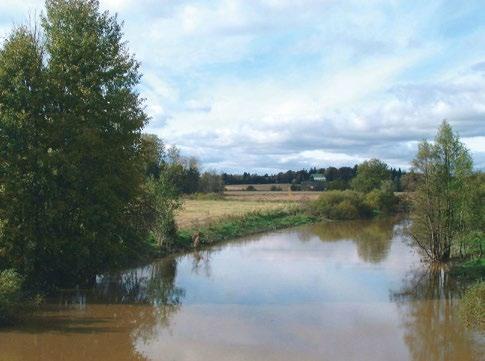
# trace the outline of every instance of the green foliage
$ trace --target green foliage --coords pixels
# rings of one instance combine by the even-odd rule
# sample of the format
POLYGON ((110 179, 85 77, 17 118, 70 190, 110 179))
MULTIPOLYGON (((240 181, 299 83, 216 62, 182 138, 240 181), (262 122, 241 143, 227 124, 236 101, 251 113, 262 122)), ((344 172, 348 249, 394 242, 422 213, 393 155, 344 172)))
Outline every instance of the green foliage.
POLYGON ((367 194, 348 190, 342 191, 336 190, 323 192, 318 199, 310 204, 311 213, 330 219, 341 220, 347 220, 365 218, 371 217, 373 215, 387 215, 392 213, 398 208, 399 200, 394 194, 391 181, 384 181, 379 189, 375 189, 367 194))
POLYGON ((199 186, 199 192, 208 193, 218 193, 222 194, 224 191, 224 183, 222 179, 222 176, 213 171, 208 171, 203 173, 200 177, 199 186))
POLYGON ((159 179, 150 178, 146 182, 146 192, 148 199, 145 205, 142 207, 148 215, 144 219, 150 219, 149 222, 151 233, 159 248, 166 247, 173 242, 176 236, 175 212, 181 205, 181 200, 178 192, 175 186, 166 175, 163 171, 159 179))
POLYGON ((465 259, 481 258, 481 257, 485 256, 485 231, 479 230, 474 230, 470 231, 465 231, 462 235, 457 238, 457 242, 453 246, 452 250, 453 254, 465 259))
POLYGON ((282 188, 278 186, 273 185, 273 186, 270 187, 270 191, 282 191, 282 188))
POLYGON ((365 202, 365 198, 363 194, 355 191, 345 190, 347 191, 328 191, 321 194, 319 198, 310 205, 313 214, 331 219, 355 219, 369 217, 371 212, 365 202))
POLYGON ((485 282, 482 281, 469 288, 465 293, 461 301, 459 311, 460 316, 469 327, 476 328, 481 330, 485 330, 485 282))
POLYGON ((22 288, 23 279, 18 273, 13 270, 9 269, 0 272, 0 326, 3 325, 9 324, 19 319, 28 315, 33 309, 36 303, 25 297, 22 288))
POLYGON ((181 248, 190 248, 192 245, 192 235, 196 232, 200 233, 202 244, 210 244, 251 234, 306 224, 315 221, 314 217, 305 213, 299 208, 284 210, 277 210, 249 213, 242 216, 228 217, 209 225, 197 229, 185 230, 179 231, 179 235, 177 245, 181 248))
POLYGON ((454 264, 453 268, 451 269, 451 273, 457 278, 467 283, 471 281, 481 280, 485 279, 485 258, 481 258, 475 259, 465 261, 461 260, 454 264))
POLYGON ((115 17, 100 12, 97 0, 47 0, 46 13, 42 20, 42 43, 38 40, 40 36, 24 28, 16 29, 0 49, 0 218, 4 221, 0 247, 7 256, 7 264, 27 276, 27 281, 40 287, 47 284, 70 285, 80 281, 89 281, 95 273, 118 262, 117 256, 129 250, 137 249, 146 240, 149 229, 137 210, 144 195, 144 164, 141 160, 141 130, 147 120, 140 97, 135 89, 139 81, 138 64, 129 53, 122 38, 121 28, 115 17))
POLYGON ((326 183, 326 186, 327 190, 344 190, 349 189, 349 182, 345 180, 339 179, 335 179, 337 180, 330 181, 326 183))
POLYGON ((252 185, 250 185, 246 187, 246 191, 256 191, 256 188, 252 185))
POLYGON ((336 219, 355 219, 360 218, 359 207, 361 203, 353 202, 349 199, 344 199, 334 207, 334 212, 329 214, 331 218, 332 216, 336 219))
POLYGON ((353 190, 365 193, 372 191, 374 189, 379 189, 383 181, 390 180, 391 173, 387 165, 383 162, 377 159, 371 159, 360 164, 357 169, 357 175, 352 179, 351 183, 353 190))
POLYGON ((181 156, 180 151, 176 146, 171 146, 163 156, 163 162, 162 160, 164 170, 169 181, 175 185, 179 194, 192 194, 199 191, 200 173, 196 158, 190 157, 185 157, 181 156))
POLYGON ((416 191, 417 186, 419 182, 419 174, 418 174, 413 171, 410 172, 403 175, 402 176, 400 180, 400 187, 403 191, 408 192, 412 192, 416 191))
POLYGON ((174 240, 176 235, 175 212, 181 205, 181 200, 180 196, 181 192, 180 186, 174 179, 178 171, 184 168, 180 163, 180 156, 177 148, 172 147, 167 151, 162 140, 155 135, 144 134, 142 138, 142 145, 141 150, 144 167, 147 178, 144 184, 144 190, 141 205, 138 212, 144 216, 139 217, 146 223, 146 229, 151 233, 151 238, 158 248, 165 247, 174 240))
POLYGON ((55 212, 50 212, 45 207, 48 197, 46 193, 55 190, 54 178, 49 168, 52 163, 52 154, 47 146, 48 132, 52 127, 47 120, 44 106, 46 98, 46 82, 42 51, 37 35, 22 27, 13 31, 0 50, 0 218, 2 225, 0 244, 1 257, 3 258, 2 267, 18 266, 21 270, 33 266, 32 261, 38 250, 44 246, 43 236, 47 233, 47 226, 43 221, 55 216, 55 212))
POLYGON ((163 167, 166 161, 166 155, 165 146, 163 142, 157 135, 151 134, 142 134, 141 139, 141 161, 145 170, 145 175, 148 177, 159 178, 163 167))
POLYGON ((364 202, 374 212, 380 214, 389 214, 393 212, 398 202, 397 198, 394 194, 392 181, 387 180, 387 181, 382 182, 380 189, 375 189, 370 192, 366 194, 364 202))
POLYGON ((472 188, 470 184, 472 173, 472 160, 468 151, 448 123, 444 121, 440 128, 433 144, 424 141, 419 146, 418 154, 413 162, 414 170, 421 175, 413 199, 412 225, 411 234, 417 244, 432 261, 446 261, 450 258, 452 249, 464 234, 479 226, 470 212, 473 212, 473 203, 472 188))

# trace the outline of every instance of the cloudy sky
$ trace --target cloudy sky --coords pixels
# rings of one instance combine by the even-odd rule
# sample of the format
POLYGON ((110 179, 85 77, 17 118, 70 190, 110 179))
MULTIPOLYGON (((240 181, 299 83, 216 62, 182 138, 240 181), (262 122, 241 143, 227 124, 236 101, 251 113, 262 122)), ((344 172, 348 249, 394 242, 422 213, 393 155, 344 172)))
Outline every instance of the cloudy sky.
MULTIPOLYGON (((124 30, 130 49, 142 63, 143 80, 140 89, 151 119, 147 131, 160 135, 167 143, 178 145, 184 153, 198 157, 205 168, 228 171, 270 172, 314 166, 351 165, 372 157, 382 158, 392 166, 408 168, 420 139, 432 137, 439 123, 446 117, 459 132, 473 155, 476 168, 485 169, 485 1, 339 0, 216 0, 208 1, 176 0, 101 0, 101 7, 117 13, 125 23, 124 30)), ((29 14, 39 14, 43 7, 43 0, 0 0, 0 37, 4 38, 13 24, 25 22, 29 14)))

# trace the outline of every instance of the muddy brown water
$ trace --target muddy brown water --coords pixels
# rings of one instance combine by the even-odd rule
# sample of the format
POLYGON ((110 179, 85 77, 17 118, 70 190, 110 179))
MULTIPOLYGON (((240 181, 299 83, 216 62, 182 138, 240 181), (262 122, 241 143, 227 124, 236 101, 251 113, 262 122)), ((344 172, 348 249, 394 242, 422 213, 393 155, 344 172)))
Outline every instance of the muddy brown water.
POLYGON ((164 259, 145 266, 120 273, 97 276, 95 289, 64 292, 50 300, 36 317, 20 326, 0 330, 0 361, 117 360, 215 361, 220 360, 333 360, 383 361, 400 360, 430 361, 447 360, 452 361, 485 360, 485 335, 466 329, 457 317, 456 306, 462 293, 461 288, 446 272, 429 272, 402 234, 402 224, 390 221, 362 221, 313 225, 251 237, 225 244, 209 250, 164 259))

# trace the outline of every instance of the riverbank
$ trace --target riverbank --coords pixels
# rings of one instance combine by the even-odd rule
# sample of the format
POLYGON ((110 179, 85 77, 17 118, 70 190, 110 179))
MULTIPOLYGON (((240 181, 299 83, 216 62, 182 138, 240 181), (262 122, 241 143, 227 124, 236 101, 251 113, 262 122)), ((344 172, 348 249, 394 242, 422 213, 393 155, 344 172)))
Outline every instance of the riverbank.
POLYGON ((212 198, 207 195, 191 197, 184 200, 183 205, 176 215, 177 233, 172 242, 167 242, 160 252, 161 255, 190 250, 200 246, 209 245, 222 241, 254 234, 311 223, 326 219, 338 220, 369 219, 378 216, 387 216, 404 210, 402 197, 395 196, 392 192, 375 191, 368 194, 350 191, 337 191, 317 192, 314 198, 300 198, 296 201, 285 192, 272 192, 285 194, 284 202, 282 196, 274 197, 272 201, 268 201, 266 193, 257 191, 241 193, 253 194, 243 199, 235 199, 222 194, 212 198))
POLYGON ((218 219, 198 227, 183 228, 178 231, 176 239, 170 248, 164 250, 164 254, 175 252, 189 250, 194 248, 194 241, 197 242, 199 247, 211 245, 224 241, 254 234, 277 230, 315 222, 320 219, 305 212, 305 210, 303 206, 288 207, 264 210, 254 211, 239 215, 229 216, 218 219), (198 237, 197 241, 194 239, 198 237))

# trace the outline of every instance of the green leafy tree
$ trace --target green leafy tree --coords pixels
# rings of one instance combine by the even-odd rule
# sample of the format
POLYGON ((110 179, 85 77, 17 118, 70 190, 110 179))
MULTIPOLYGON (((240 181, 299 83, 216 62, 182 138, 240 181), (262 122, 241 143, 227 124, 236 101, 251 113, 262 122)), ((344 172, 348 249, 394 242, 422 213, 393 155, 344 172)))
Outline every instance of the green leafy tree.
POLYGON ((216 173, 215 171, 206 171, 201 175, 199 185, 199 191, 206 193, 224 193, 224 183, 221 175, 216 173))
POLYGON ((196 193, 199 189, 200 173, 197 161, 194 157, 185 157, 180 154, 180 150, 176 147, 172 146, 167 151, 165 163, 166 163, 165 171, 168 173, 167 177, 175 184, 180 194, 189 194, 196 193))
POLYGON ((144 134, 142 138, 142 157, 147 177, 144 185, 144 189, 140 211, 145 215, 141 218, 146 222, 146 226, 150 231, 151 235, 159 248, 170 248, 175 239, 177 229, 175 221, 175 212, 181 205, 180 191, 174 179, 178 171, 184 169, 178 163, 179 155, 178 150, 172 147, 167 153, 162 140, 155 135, 144 134))
POLYGON ((144 163, 145 175, 149 177, 159 178, 162 169, 166 161, 166 157, 165 146, 162 140, 157 136, 153 134, 142 134, 141 151, 141 155, 143 163, 144 163))
POLYGON ((139 207, 143 198, 145 174, 144 164, 141 160, 141 131, 147 120, 140 97, 135 89, 140 79, 139 65, 128 51, 122 37, 121 27, 115 16, 100 11, 98 0, 47 0, 46 14, 42 19, 42 46, 34 34, 22 28, 13 33, 0 51, 0 114, 2 146, 1 158, 0 215, 4 223, 1 242, 11 264, 22 273, 27 274, 30 282, 66 285, 88 280, 102 269, 117 263, 120 256, 137 249, 146 238, 148 227, 141 227, 139 207))
POLYGON ((418 152, 413 162, 414 171, 420 175, 414 199, 411 234, 415 241, 432 261, 446 261, 450 258, 453 245, 457 243, 460 237, 466 230, 470 211, 471 191, 469 183, 472 172, 472 160, 468 151, 460 140, 458 135, 454 133, 448 122, 444 121, 438 131, 434 143, 423 141, 419 146, 418 152))
POLYGON ((380 188, 383 181, 390 180, 390 171, 387 164, 377 159, 371 159, 360 164, 357 169, 357 175, 352 179, 351 184, 354 190, 366 193, 376 189, 380 188))
POLYGON ((14 30, 4 43, 0 51, 0 218, 2 225, 0 244, 0 256, 3 260, 3 267, 13 266, 25 273, 33 273, 39 270, 41 262, 38 258, 43 256, 50 243, 51 230, 49 226, 50 219, 56 215, 49 209, 52 204, 49 195, 56 189, 52 167, 53 153, 50 145, 50 132, 54 128, 48 116, 50 108, 45 71, 43 50, 38 39, 37 32, 21 27, 14 30))
POLYGON ((384 181, 379 189, 375 189, 365 195, 365 202, 368 207, 375 213, 380 214, 390 214, 394 209, 397 203, 397 199, 394 194, 393 187, 393 182, 389 180, 384 181))

